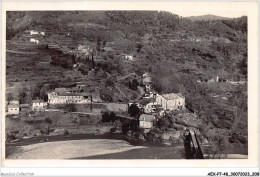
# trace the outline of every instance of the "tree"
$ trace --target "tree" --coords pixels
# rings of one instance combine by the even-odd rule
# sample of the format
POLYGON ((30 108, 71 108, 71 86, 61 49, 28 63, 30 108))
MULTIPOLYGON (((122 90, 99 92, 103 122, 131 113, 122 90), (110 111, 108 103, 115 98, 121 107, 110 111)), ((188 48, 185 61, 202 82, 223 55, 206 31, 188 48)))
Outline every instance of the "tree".
POLYGON ((108 113, 110 112, 105 112, 102 116, 102 122, 105 122, 103 123, 108 122, 112 122, 110 121, 114 122, 116 120, 116 116, 114 112, 112 111, 113 112, 108 113))
POLYGON ((134 131, 138 131, 139 129, 138 122, 139 124, 138 120, 131 120, 130 123, 130 130, 134 131))
POLYGON ((115 85, 113 79, 111 77, 109 78, 105 81, 105 85, 111 87, 113 87, 115 85))
POLYGON ((165 130, 171 126, 171 123, 167 117, 162 117, 164 118, 160 118, 157 123, 157 125, 161 130, 165 130))
POLYGON ((11 93, 7 93, 6 100, 7 98, 8 104, 12 99, 13 101, 13 95, 11 93))
POLYGON ((102 47, 103 49, 106 45, 106 41, 104 40, 102 44, 103 44, 102 47))
POLYGON ((46 101, 47 101, 48 97, 47 98, 47 93, 49 89, 49 85, 47 86, 44 85, 40 90, 40 98, 46 101))
POLYGON ((138 81, 135 79, 131 80, 133 81, 129 81, 129 88, 133 90, 136 90, 138 85, 138 81))
POLYGON ((27 94, 25 90, 22 90, 19 94, 19 96, 18 96, 21 103, 24 104, 26 101, 27 94))
POLYGON ((67 111, 71 112, 75 112, 77 110, 75 104, 69 103, 71 104, 67 104, 65 108, 66 108, 67 111))
POLYGON ((94 69, 95 65, 93 53, 92 54, 92 69, 94 69))
POLYGON ((47 125, 47 135, 49 135, 50 131, 50 126, 52 125, 52 121, 48 116, 46 119, 45 117, 45 122, 47 125))
POLYGON ((213 159, 221 158, 225 158, 226 154, 227 143, 224 137, 218 134, 216 135, 212 138, 212 142, 211 142, 213 146, 210 150, 212 152, 208 153, 210 154, 208 158, 213 159))
POLYGON ((127 133, 130 129, 130 124, 128 123, 124 123, 122 126, 122 132, 125 136, 127 133))
POLYGON ((138 115, 139 115, 140 111, 139 107, 135 104, 131 104, 129 108, 129 112, 130 116, 135 117, 138 115))
POLYGON ((76 57, 74 53, 72 56, 72 64, 76 64, 76 57))
POLYGON ((116 116, 114 112, 113 111, 109 113, 111 114, 109 115, 110 117, 110 121, 114 122, 116 120, 116 116))
POLYGON ((101 39, 99 38, 98 37, 96 47, 96 51, 100 53, 101 51, 101 39))
POLYGON ((137 47, 137 52, 141 52, 141 50, 143 46, 141 43, 139 43, 135 46, 137 47))
POLYGON ((102 118, 102 122, 106 123, 104 122, 110 122, 110 117, 108 112, 104 112, 106 113, 103 113, 102 118))

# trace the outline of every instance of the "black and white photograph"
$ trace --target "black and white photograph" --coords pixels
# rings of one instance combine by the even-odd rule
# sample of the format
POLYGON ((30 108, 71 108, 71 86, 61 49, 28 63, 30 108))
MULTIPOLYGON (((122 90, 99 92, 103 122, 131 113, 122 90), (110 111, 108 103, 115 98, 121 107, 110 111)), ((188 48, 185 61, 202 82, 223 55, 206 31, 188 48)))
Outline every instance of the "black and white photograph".
MULTIPOLYGON (((217 11, 194 13, 190 11, 157 10, 113 9, 101 10, 58 10, 7 10, 5 25, 5 53, 2 64, 4 68, 2 88, 2 105, 4 109, 1 116, 4 121, 4 140, 4 159, 9 160, 178 160, 199 160, 248 159, 249 149, 249 103, 248 95, 249 31, 248 27, 249 19, 246 11, 217 11)), ((253 120, 257 124, 257 114, 253 120)))

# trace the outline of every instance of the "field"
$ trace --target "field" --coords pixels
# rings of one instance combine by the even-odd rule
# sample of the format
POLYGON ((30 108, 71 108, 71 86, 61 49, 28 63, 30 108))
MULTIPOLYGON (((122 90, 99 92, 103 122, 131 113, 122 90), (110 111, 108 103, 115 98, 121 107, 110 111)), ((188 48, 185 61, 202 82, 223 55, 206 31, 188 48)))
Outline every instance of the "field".
POLYGON ((70 135, 66 136, 40 137, 22 140, 17 142, 11 143, 6 146, 6 151, 7 159, 110 159, 173 159, 183 158, 183 146, 171 147, 169 146, 159 145, 155 143, 146 143, 141 141, 129 140, 124 140, 121 136, 117 136, 105 135, 101 136, 97 135, 70 135))

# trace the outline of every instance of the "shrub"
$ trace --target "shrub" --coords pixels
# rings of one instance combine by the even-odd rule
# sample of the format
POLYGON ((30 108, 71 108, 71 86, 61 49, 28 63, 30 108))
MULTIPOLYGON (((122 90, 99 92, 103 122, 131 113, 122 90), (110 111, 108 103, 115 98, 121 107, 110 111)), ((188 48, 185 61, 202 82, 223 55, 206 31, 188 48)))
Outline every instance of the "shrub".
POLYGON ((129 112, 130 116, 134 117, 138 115, 140 112, 140 110, 136 104, 132 104, 129 108, 129 112))
POLYGON ((112 122, 110 121, 115 122, 116 120, 116 116, 114 112, 109 112, 111 113, 105 112, 102 116, 102 121, 103 123, 108 122, 112 122))
POLYGON ((130 129, 130 124, 128 123, 126 123, 122 125, 122 132, 125 136, 127 134, 130 129))
POLYGON ((118 128, 114 127, 110 129, 111 134, 112 133, 115 133, 117 129, 118 128))
POLYGON ((138 120, 131 120, 130 123, 130 130, 135 131, 139 131, 139 126, 138 122, 139 124, 138 120))
POLYGON ((64 135, 69 135, 69 131, 67 130, 65 130, 64 133, 64 135))
POLYGON ((162 117, 164 118, 160 118, 157 123, 157 127, 161 129, 161 130, 165 130, 169 128, 170 128, 171 124, 170 120, 166 117, 162 117))

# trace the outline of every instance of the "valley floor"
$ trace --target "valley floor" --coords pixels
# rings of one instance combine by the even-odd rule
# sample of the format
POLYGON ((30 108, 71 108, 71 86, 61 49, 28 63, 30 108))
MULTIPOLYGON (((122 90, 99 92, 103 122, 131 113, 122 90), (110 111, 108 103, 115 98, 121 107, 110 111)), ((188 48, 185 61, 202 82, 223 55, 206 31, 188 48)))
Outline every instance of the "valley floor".
MULTIPOLYGON (((96 135, 94 135, 88 139, 80 139, 86 136, 83 135, 78 137, 79 139, 75 139, 71 140, 70 137, 65 138, 65 140, 57 140, 62 138, 61 136, 53 137, 54 139, 47 140, 51 142, 43 142, 39 138, 40 142, 36 143, 36 140, 24 140, 24 142, 19 142, 15 143, 7 144, 6 149, 6 153, 7 159, 179 159, 184 158, 184 153, 183 146, 181 145, 173 147, 174 146, 166 146, 158 144, 153 143, 149 145, 144 142, 142 143, 134 142, 130 143, 126 140, 114 139, 92 139, 96 135), (56 138, 57 141, 52 141, 56 138), (33 144, 28 144, 30 142, 33 144)), ((96 138, 100 138, 98 135, 96 138)))

